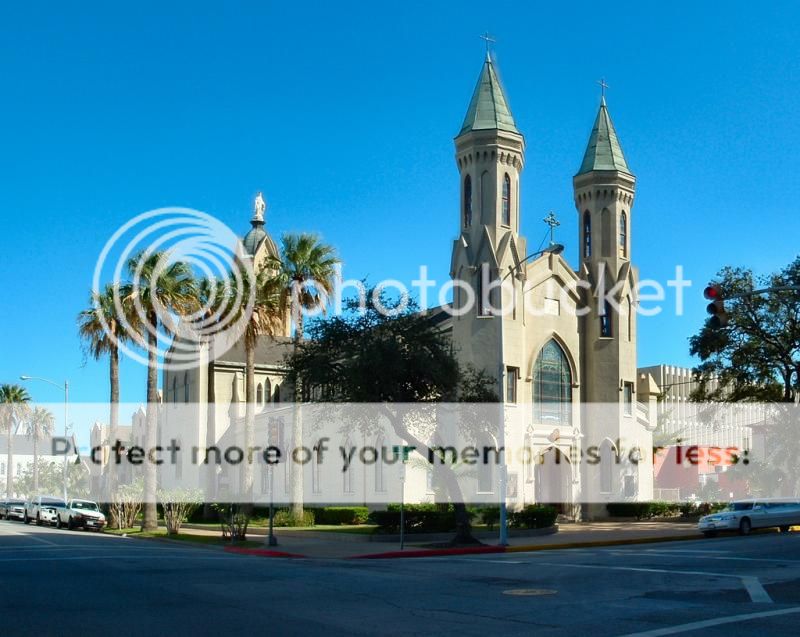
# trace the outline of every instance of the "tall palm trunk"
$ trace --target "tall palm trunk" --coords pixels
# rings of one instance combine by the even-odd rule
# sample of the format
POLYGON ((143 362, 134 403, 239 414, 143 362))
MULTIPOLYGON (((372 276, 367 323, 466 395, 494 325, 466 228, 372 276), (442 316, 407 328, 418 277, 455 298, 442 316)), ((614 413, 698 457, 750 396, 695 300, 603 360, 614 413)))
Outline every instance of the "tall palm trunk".
MULTIPOLYGON (((119 354, 117 346, 112 344, 109 351, 109 370, 110 392, 109 441, 109 450, 117 441, 118 436, 119 406, 119 354)), ((105 494, 109 499, 112 498, 116 490, 117 482, 117 472, 119 467, 111 465, 111 454, 109 453, 107 462, 105 466, 105 494)))
MULTIPOLYGON (((205 444, 207 448, 215 444, 216 440, 215 369, 215 365, 213 347, 213 341, 209 340, 208 347, 207 378, 207 389, 206 440, 205 444)), ((215 483, 216 478, 214 466, 210 464, 206 466, 206 496, 203 511, 203 517, 207 520, 211 518, 212 510, 210 499, 216 494, 215 483)))
MULTIPOLYGON (((304 508, 303 465, 293 461, 291 465, 292 483, 292 507, 293 517, 298 524, 303 518, 304 508)), ((303 445, 302 394, 302 386, 301 381, 298 377, 294 392, 294 404, 293 449, 300 449, 303 445)), ((295 320, 296 326, 293 345, 293 355, 297 355, 298 346, 303 334, 303 317, 299 298, 295 297, 292 301, 296 313, 295 320)))
MULTIPOLYGON (((155 329, 157 318, 153 312, 148 318, 154 331, 148 331, 148 341, 147 406, 145 430, 145 446, 147 455, 157 445, 158 403, 157 385, 158 377, 158 366, 157 355, 158 339, 155 329)), ((157 529, 157 509, 155 500, 157 485, 157 466, 146 457, 144 463, 145 467, 144 476, 144 492, 145 498, 142 531, 153 531, 157 529)))
POLYGON ((7 424, 7 452, 6 475, 6 497, 9 499, 14 496, 13 483, 13 472, 12 468, 13 456, 13 434, 12 419, 9 417, 7 424))
MULTIPOLYGON (((250 451, 253 447, 255 442, 254 426, 255 416, 255 341, 250 343, 251 339, 245 338, 246 363, 245 376, 245 397, 246 401, 244 441, 246 454, 243 472, 242 491, 243 501, 252 503, 254 475, 253 465, 250 456, 250 451)), ((250 510, 253 508, 246 505, 245 510, 250 510)))

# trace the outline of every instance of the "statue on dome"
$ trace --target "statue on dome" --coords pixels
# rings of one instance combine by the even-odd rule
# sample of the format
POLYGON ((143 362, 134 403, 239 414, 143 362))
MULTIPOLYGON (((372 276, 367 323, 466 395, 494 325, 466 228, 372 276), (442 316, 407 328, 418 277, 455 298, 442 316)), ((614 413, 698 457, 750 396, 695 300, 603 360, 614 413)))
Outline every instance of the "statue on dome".
POLYGON ((264 222, 264 214, 266 209, 266 205, 265 201, 261 192, 258 192, 255 198, 254 204, 253 217, 253 221, 264 222))

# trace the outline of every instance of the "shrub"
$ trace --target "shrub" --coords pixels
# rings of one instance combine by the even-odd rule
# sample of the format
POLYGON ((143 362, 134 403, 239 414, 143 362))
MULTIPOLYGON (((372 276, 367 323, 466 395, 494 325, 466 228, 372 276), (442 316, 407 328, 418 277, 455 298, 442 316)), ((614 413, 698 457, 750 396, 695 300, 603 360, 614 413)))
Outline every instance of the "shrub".
POLYGON ((553 526, 557 517, 557 511, 554 507, 545 505, 529 505, 518 511, 511 512, 509 516, 509 523, 512 528, 525 529, 536 529, 545 528, 553 526))
POLYGON ((488 526, 490 530, 493 530, 495 526, 499 523, 500 513, 500 506, 495 507, 488 507, 484 508, 479 511, 482 522, 488 526))
MULTIPOLYGON (((405 506, 405 532, 410 533, 424 533, 447 532, 455 529, 455 512, 452 505, 426 504, 410 504, 405 506)), ((400 527, 400 504, 390 504, 385 511, 372 511, 369 515, 369 520, 378 525, 380 532, 389 533, 399 533, 400 527)))
POLYGON ((354 506, 352 507, 326 507, 313 510, 315 524, 334 525, 357 525, 366 523, 369 516, 369 511, 367 507, 362 507, 354 506))
POLYGON ((648 519, 656 517, 666 517, 676 515, 682 512, 682 505, 679 503, 655 501, 657 502, 626 502, 608 503, 606 506, 608 512, 611 517, 635 517, 637 520, 648 519))
POLYGON ((279 509, 274 512, 273 525, 279 527, 314 526, 315 520, 314 511, 308 509, 304 509, 302 517, 298 519, 294 515, 291 509, 279 509))

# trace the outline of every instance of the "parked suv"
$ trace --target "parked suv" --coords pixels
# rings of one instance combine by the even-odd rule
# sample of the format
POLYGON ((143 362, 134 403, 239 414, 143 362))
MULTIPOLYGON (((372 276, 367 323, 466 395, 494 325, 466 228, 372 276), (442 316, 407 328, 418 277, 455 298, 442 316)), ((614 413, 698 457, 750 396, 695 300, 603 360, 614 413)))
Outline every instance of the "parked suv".
POLYGON ((56 508, 65 506, 64 500, 51 496, 35 496, 26 501, 25 505, 23 521, 28 525, 31 521, 35 521, 37 525, 41 525, 43 521, 41 509, 45 507, 54 507, 56 508))
POLYGON ((20 499, 9 499, 0 502, 0 519, 8 519, 6 520, 14 519, 23 520, 24 514, 25 502, 20 499))

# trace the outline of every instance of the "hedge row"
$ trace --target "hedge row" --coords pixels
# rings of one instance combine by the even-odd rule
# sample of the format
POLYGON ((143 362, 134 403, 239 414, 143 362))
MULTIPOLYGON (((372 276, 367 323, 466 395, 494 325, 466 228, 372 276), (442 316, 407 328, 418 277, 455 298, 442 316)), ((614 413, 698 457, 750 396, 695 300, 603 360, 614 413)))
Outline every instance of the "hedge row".
POLYGON ((639 520, 660 517, 674 517, 679 515, 685 517, 708 514, 724 508, 725 503, 686 503, 664 502, 654 501, 656 502, 632 502, 608 503, 606 507, 610 517, 635 517, 639 520))

